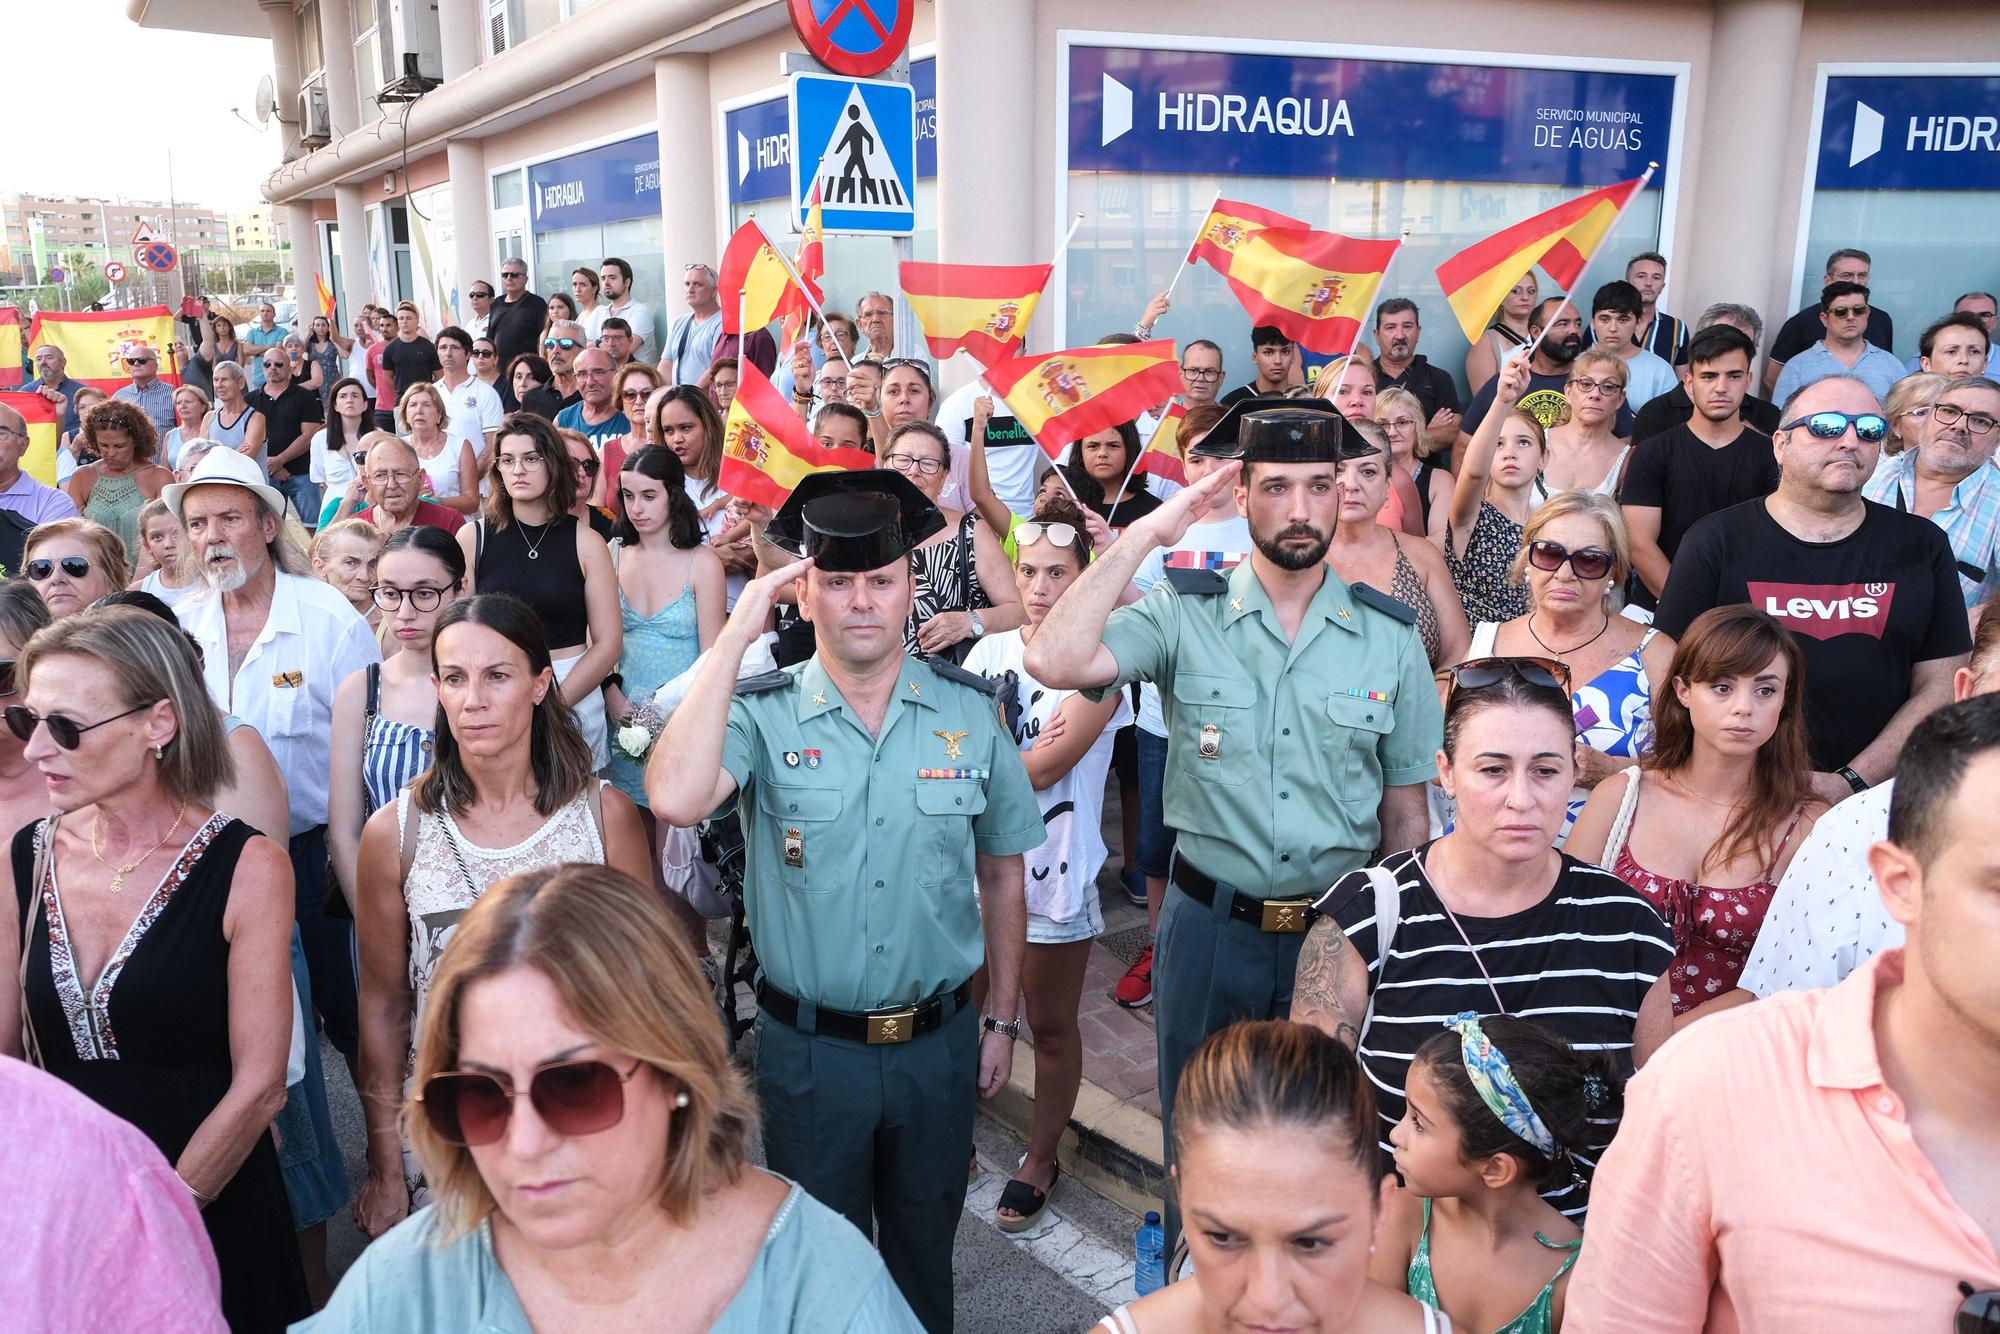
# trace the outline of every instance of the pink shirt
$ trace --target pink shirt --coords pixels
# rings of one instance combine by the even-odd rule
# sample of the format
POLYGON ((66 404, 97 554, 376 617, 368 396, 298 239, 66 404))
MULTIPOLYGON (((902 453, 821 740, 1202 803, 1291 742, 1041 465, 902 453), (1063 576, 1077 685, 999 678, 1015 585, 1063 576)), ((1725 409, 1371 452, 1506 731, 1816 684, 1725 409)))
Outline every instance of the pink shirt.
POLYGON ((103 1110, 59 1080, 11 1057, 0 1058, 0 1181, 5 1183, 5 1205, 0 1207, 0 1325, 19 1330, 143 1330, 166 1334, 210 1334, 227 1329, 221 1316, 219 1271, 204 1227, 189 1192, 151 1142, 133 1126, 103 1110))
POLYGON ((1903 983, 1902 950, 1882 952, 1833 989, 1787 993, 1703 1021, 1668 1043, 1630 1085, 1622 1127, 1595 1174, 1585 1246, 1570 1282, 1565 1327, 1569 1334, 1730 1333, 1881 1334, 1892 1329, 1949 1334, 1962 1280, 1981 1290, 2000 1287, 2000 1254, 1972 1217, 1952 1200, 1910 1132, 1901 1098, 1884 1083, 1873 1031, 1877 990, 1903 983))

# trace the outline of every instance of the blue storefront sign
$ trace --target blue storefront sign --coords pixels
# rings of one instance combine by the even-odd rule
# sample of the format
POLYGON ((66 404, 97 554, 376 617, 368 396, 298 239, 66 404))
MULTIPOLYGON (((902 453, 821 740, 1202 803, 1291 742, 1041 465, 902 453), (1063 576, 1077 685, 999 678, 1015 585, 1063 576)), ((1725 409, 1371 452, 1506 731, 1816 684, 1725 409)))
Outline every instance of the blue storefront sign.
POLYGON ((639 217, 658 216, 661 208, 658 138, 649 133, 529 167, 531 214, 535 231, 604 224, 639 217))
POLYGON ((1839 75, 1826 78, 1815 187, 1820 190, 1981 191, 2000 189, 2000 76, 1839 75))
MULTIPOLYGON (((1437 64, 1409 61, 1077 46, 1068 53, 1069 167, 1072 171, 1460 181, 1593 187, 1635 177, 1652 161, 1667 163, 1675 93, 1674 75, 1437 64)), ((1650 188, 1663 188, 1663 171, 1650 188)))
MULTIPOLYGON (((734 205, 787 197, 792 189, 791 150, 786 99, 781 96, 727 111, 724 120, 729 202, 734 205)), ((910 82, 916 98, 916 167, 919 180, 936 177, 936 62, 928 57, 910 64, 910 82)))

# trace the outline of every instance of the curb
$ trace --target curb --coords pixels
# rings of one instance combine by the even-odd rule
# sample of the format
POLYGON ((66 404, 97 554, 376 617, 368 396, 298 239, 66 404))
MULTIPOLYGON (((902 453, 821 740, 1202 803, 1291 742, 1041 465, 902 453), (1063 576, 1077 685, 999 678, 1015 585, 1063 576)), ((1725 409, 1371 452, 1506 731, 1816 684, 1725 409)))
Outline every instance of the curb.
MULTIPOLYGON (((1058 1162, 1065 1173, 1135 1215, 1160 1209, 1167 1177, 1162 1161, 1162 1126, 1159 1117, 1122 1101, 1086 1078, 1080 1084, 1076 1105, 1058 1147, 1058 1162)), ((1031 1134, 1034 1115, 1034 1065, 1030 1048, 1018 1053, 1007 1086, 992 1098, 979 1104, 979 1111, 1025 1140, 1031 1134)))

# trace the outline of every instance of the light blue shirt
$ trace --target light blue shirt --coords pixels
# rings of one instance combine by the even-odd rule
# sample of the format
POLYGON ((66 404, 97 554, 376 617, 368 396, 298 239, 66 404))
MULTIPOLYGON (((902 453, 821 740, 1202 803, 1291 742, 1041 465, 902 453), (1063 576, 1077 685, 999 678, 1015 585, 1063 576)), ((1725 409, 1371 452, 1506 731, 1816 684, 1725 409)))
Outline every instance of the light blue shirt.
POLYGON ((1653 398, 1670 391, 1679 384, 1679 378, 1672 365, 1659 355, 1642 347, 1635 355, 1624 362, 1628 372, 1626 403, 1635 412, 1653 398))
MULTIPOLYGON (((440 1250, 429 1236, 435 1211, 427 1208, 403 1221, 369 1246, 347 1272, 324 1310, 290 1327, 291 1334, 456 1334, 532 1334, 532 1327, 510 1280, 493 1255, 491 1220, 440 1250)), ((879 1255, 845 1219, 792 1184, 743 1283, 712 1329, 712 1334, 775 1334, 792 1331, 832 1334, 921 1334, 922 1329, 891 1279, 879 1255)))
MULTIPOLYGON (((2000 580, 2000 470, 1989 460, 1956 484, 1947 503, 1929 516, 1943 531, 1952 547, 1967 607, 1976 607, 2000 580)), ((1864 488, 1864 498, 1907 512, 1915 508, 1917 450, 1913 448, 1883 462, 1864 488)))
POLYGON ((1903 364, 1892 354, 1872 344, 1866 344, 1860 358, 1850 367, 1835 357, 1822 339, 1785 363, 1777 383, 1773 401, 1782 406, 1796 390, 1827 378, 1843 376, 1859 379, 1869 387, 1879 401, 1885 400, 1890 388, 1906 374, 1903 364))
POLYGON ((698 320, 691 312, 685 312, 672 322, 660 354, 660 361, 671 361, 674 369, 671 383, 677 385, 697 382, 713 360, 716 345, 722 335, 722 311, 718 308, 711 316, 698 320))
POLYGON ((239 337, 251 347, 258 349, 257 355, 251 358, 245 368, 250 377, 250 388, 252 392, 263 387, 264 381, 262 350, 282 344, 289 331, 283 325, 274 324, 270 330, 265 330, 257 323, 239 332, 239 337))

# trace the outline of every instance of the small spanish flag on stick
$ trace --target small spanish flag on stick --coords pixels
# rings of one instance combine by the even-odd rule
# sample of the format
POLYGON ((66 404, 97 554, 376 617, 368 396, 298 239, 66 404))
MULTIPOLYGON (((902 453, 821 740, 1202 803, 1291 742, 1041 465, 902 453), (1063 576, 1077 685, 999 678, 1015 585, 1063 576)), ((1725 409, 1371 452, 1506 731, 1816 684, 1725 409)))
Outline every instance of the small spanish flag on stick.
POLYGON ((868 469, 880 466, 869 451, 821 446, 812 437, 805 424, 756 366, 746 360, 741 364, 738 391, 725 422, 723 455, 717 481, 722 492, 774 508, 781 506, 800 480, 811 473, 838 470, 868 469))
POLYGON ((1175 400, 1161 417, 1139 461, 1137 470, 1183 485, 1186 481, 1180 433, 1186 410, 1183 402, 1175 400))
POLYGON ((1178 394, 1182 387, 1173 340, 1155 340, 1136 344, 1095 346, 1009 359, 988 368, 985 378, 995 393, 1008 402, 1018 422, 1051 457, 1059 457, 1063 448, 1086 435, 1137 419, 1147 409, 1178 394))
POLYGON ((1590 259, 1628 205, 1654 173, 1655 163, 1639 178, 1608 186, 1568 201, 1495 234, 1450 257, 1435 270, 1439 283, 1469 342, 1477 342, 1509 290, 1537 263, 1567 292, 1573 292, 1590 259))
POLYGON ((900 266, 900 284, 933 355, 941 361, 962 348, 983 366, 992 367, 1019 352, 1026 328, 1054 267, 1050 264, 1006 266, 904 262, 900 266))
POLYGON ((762 329, 787 310, 797 286, 785 261, 775 250, 757 222, 752 218, 735 231, 725 250, 718 279, 725 334, 739 334, 762 329))

